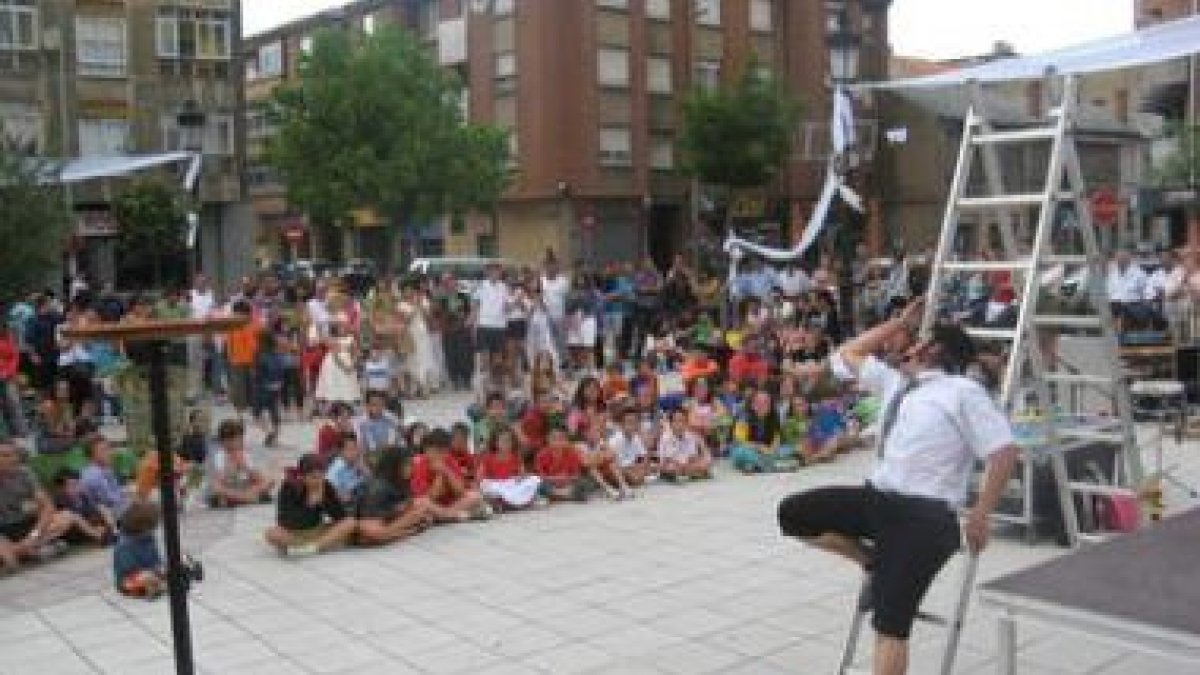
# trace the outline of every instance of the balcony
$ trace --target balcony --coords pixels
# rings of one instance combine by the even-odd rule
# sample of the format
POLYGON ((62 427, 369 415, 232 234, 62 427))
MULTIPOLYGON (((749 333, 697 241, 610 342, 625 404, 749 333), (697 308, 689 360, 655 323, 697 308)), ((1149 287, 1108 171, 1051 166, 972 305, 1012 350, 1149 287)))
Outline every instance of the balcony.
POLYGON ((437 48, 439 63, 444 66, 453 66, 465 63, 468 59, 467 38, 467 26, 465 18, 458 18, 439 22, 437 29, 437 48))

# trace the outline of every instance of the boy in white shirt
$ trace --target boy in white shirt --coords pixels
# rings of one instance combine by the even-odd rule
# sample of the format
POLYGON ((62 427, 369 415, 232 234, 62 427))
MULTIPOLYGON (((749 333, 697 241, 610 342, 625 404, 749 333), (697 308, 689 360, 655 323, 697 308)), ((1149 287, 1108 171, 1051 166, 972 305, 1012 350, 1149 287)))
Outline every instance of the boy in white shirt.
POLYGON ((642 435, 641 418, 636 408, 628 407, 620 413, 619 424, 609 437, 607 443, 609 450, 616 455, 617 464, 624 476, 625 480, 630 486, 639 487, 645 483, 648 470, 648 453, 642 435))
POLYGON ((670 413, 669 424, 664 427, 658 446, 658 453, 660 464, 660 478, 670 482, 676 482, 679 478, 700 479, 711 478, 712 459, 701 437, 689 427, 687 412, 681 408, 670 413))

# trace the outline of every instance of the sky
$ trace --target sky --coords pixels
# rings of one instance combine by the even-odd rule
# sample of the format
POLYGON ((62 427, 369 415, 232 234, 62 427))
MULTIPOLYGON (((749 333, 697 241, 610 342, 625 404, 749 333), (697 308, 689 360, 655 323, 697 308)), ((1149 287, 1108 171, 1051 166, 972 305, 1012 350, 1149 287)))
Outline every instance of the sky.
MULTIPOLYGON (((894 0, 890 14, 892 42, 898 55, 932 58, 950 58, 988 53, 996 41, 1007 41, 1014 45, 1018 52, 1033 53, 1129 31, 1133 24, 1133 0, 894 0)), ((245 32, 250 35, 327 8, 344 4, 338 0, 243 0, 245 32)), ((557 0, 525 0, 533 2, 549 2, 557 0)))

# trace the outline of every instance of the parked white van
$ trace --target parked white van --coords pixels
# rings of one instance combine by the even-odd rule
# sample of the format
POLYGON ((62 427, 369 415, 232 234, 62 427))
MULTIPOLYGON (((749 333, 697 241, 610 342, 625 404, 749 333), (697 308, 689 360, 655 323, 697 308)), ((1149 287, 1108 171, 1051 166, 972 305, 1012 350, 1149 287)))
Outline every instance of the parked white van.
POLYGON ((436 258, 416 258, 411 264, 409 269, 410 273, 436 277, 448 273, 452 275, 457 282, 461 292, 471 294, 479 282, 485 278, 488 266, 497 262, 506 271, 512 271, 519 268, 515 263, 506 259, 477 257, 438 257, 436 258))

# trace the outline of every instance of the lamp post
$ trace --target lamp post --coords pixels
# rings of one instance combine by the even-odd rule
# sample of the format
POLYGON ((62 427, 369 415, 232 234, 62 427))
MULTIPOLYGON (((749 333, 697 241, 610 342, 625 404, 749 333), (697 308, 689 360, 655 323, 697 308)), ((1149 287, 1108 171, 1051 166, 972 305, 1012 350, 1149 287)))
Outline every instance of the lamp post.
MULTIPOLYGON (((827 24, 826 42, 829 53, 830 82, 835 92, 857 80, 862 37, 854 30, 846 1, 827 2, 829 12, 827 24)), ((856 232, 850 221, 855 217, 851 210, 835 201, 832 214, 838 219, 835 234, 835 245, 840 255, 840 269, 838 277, 839 315, 846 334, 852 332, 854 324, 854 283, 852 270, 856 245, 856 232)), ((839 173, 845 177, 856 166, 858 158, 856 150, 852 146, 846 148, 834 161, 839 164, 839 173)))
MULTIPOLYGON (((176 124, 179 130, 181 146, 183 150, 194 153, 203 158, 204 132, 207 121, 206 116, 194 99, 187 99, 182 105, 176 116, 176 124)), ((198 214, 193 211, 188 214, 188 228, 187 239, 188 261, 187 265, 189 281, 194 278, 197 270, 197 247, 199 224, 198 214)), ((197 181, 193 195, 198 203, 199 185, 197 181)))

